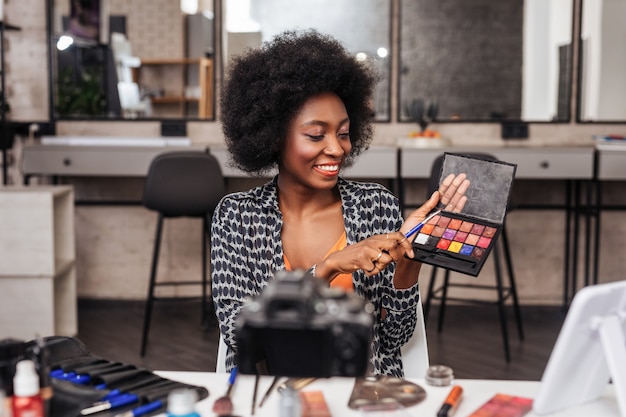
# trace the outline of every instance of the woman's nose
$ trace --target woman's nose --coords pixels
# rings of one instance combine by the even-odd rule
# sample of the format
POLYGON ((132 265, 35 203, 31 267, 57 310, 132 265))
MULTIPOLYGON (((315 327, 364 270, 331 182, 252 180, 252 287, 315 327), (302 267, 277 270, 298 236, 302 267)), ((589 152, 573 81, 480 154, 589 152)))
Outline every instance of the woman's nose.
POLYGON ((345 151, 343 147, 340 139, 335 135, 329 135, 326 146, 325 151, 327 155, 337 156, 340 157, 344 155, 345 151))

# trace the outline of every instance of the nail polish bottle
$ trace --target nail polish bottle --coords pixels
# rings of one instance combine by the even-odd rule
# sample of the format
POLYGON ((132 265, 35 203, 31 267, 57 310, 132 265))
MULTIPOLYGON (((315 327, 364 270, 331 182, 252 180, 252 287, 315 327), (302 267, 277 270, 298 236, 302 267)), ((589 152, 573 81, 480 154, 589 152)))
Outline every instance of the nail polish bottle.
POLYGON ((39 377, 36 371, 34 362, 30 360, 23 360, 17 363, 16 372, 13 383, 14 387, 13 393, 12 404, 13 417, 45 417, 44 412, 43 401, 40 394, 39 377))

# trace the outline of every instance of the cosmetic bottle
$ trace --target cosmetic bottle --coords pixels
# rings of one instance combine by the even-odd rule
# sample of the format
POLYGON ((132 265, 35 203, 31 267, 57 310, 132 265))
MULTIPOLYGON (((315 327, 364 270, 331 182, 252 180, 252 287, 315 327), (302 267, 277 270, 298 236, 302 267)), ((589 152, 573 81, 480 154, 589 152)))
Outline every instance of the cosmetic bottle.
POLYGON ((280 393, 280 417, 299 417, 301 414, 301 407, 300 398, 298 392, 294 388, 294 387, 289 384, 280 393))
POLYGON ((40 393, 39 378, 35 368, 34 362, 30 360, 23 360, 17 363, 13 385, 14 385, 12 404, 13 417, 45 417, 43 403, 40 393))
POLYGON ((195 411, 195 404, 197 401, 197 391, 190 389, 175 389, 168 394, 168 402, 167 417, 200 417, 200 414, 195 411))

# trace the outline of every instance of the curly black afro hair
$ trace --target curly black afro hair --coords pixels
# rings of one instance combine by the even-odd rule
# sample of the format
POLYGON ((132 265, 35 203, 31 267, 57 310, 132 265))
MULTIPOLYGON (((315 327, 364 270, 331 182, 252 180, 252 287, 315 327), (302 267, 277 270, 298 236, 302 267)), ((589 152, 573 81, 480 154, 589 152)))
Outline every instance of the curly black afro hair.
POLYGON ((350 119, 350 136, 353 149, 346 162, 348 166, 354 158, 367 148, 372 138, 373 130, 371 124, 372 115, 371 98, 377 76, 372 70, 356 60, 336 39, 313 30, 303 32, 289 31, 276 36, 271 42, 264 43, 261 48, 252 50, 234 58, 229 67, 229 77, 221 94, 221 120, 228 147, 235 166, 249 173, 262 174, 277 166, 290 123, 306 100, 320 93, 333 92, 343 101, 350 119))

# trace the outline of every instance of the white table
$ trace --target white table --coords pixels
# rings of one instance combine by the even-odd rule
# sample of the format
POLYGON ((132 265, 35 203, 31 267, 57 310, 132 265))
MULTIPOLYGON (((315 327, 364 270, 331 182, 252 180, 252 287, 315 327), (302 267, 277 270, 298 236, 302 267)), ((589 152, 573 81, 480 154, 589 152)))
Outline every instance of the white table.
MULTIPOLYGON (((454 382, 464 388, 463 398, 455 416, 460 417, 468 416, 497 393, 533 398, 538 390, 539 382, 527 381, 472 380, 458 380, 454 382)), ((225 393, 229 374, 222 374, 199 372, 182 372, 160 371, 157 374, 170 379, 206 387, 209 391, 209 397, 197 404, 197 411, 203 416, 214 416, 212 410, 213 402, 225 393)), ((332 416, 337 417, 363 416, 360 411, 351 410, 346 406, 355 382, 352 378, 319 379, 303 390, 322 390, 332 416)), ((579 417, 600 416, 605 417, 620 416, 611 385, 603 396, 596 401, 548 415, 552 417, 579 417)), ((407 416, 434 417, 450 390, 450 387, 432 387, 425 384, 423 380, 411 380, 427 390, 426 400, 405 410, 407 416)), ((254 380, 254 376, 240 375, 237 379, 232 395, 235 416, 250 416, 254 380)), ((261 408, 257 407, 255 416, 279 417, 279 395, 274 391, 261 408)), ((272 381, 272 377, 261 377, 257 397, 257 404, 272 381)), ((532 417, 538 416, 531 411, 525 416, 532 417)))

